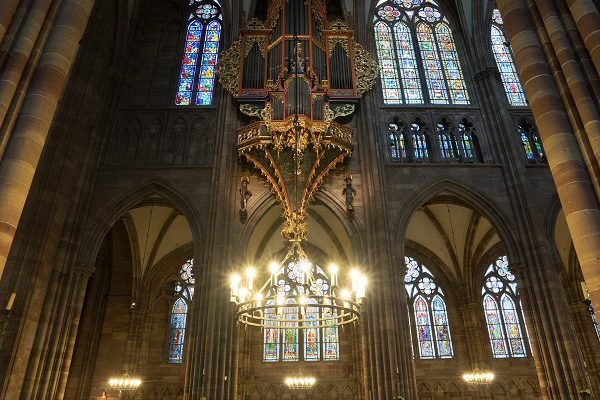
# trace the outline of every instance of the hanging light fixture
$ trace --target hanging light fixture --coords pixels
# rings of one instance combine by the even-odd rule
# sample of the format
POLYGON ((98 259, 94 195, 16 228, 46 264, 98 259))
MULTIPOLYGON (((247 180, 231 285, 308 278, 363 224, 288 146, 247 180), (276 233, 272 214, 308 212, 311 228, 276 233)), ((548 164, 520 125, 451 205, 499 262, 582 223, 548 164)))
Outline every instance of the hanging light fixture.
POLYGON ((288 377, 285 379, 285 383, 291 390, 307 390, 312 388, 316 383, 316 378, 308 376, 299 375, 297 376, 288 377))
POLYGON ((131 377, 126 370, 121 376, 117 377, 113 377, 109 379, 108 383, 111 389, 119 391, 119 398, 121 398, 124 392, 129 392, 133 391, 137 389, 141 386, 142 382, 141 378, 137 377, 131 377))
POLYGON ((236 306, 237 321, 251 326, 282 328, 291 324, 299 329, 348 324, 358 319, 367 284, 365 276, 357 271, 339 271, 337 266, 331 266, 327 272, 311 262, 302 248, 307 236, 308 206, 326 177, 352 155, 353 130, 334 120, 352 115, 360 97, 374 85, 379 70, 372 56, 354 40, 354 33, 341 21, 328 21, 325 3, 320 0, 270 0, 266 21, 251 20, 241 34, 241 39, 233 44, 220 58, 217 71, 221 84, 233 94, 241 112, 255 120, 237 130, 238 156, 258 169, 282 206, 284 223, 282 234, 289 246, 284 259, 258 269, 250 267, 242 274, 234 274, 231 278, 231 300, 236 306), (350 286, 341 285, 340 275, 349 276, 350 286))
POLYGON ((463 374, 463 379, 466 383, 474 385, 489 385, 493 382, 495 378, 495 374, 490 371, 484 371, 476 367, 471 371, 463 374))

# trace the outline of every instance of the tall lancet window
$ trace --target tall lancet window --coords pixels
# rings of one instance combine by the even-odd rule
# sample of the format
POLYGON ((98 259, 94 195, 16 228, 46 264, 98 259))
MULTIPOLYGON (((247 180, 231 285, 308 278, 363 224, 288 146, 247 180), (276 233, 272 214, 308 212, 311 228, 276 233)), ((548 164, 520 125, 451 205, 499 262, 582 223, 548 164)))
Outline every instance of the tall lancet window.
POLYGON ((443 291, 436 283, 433 275, 427 267, 410 257, 405 258, 407 270, 405 277, 405 287, 408 294, 409 301, 410 317, 413 322, 410 327, 415 326, 417 347, 419 352, 419 359, 453 358, 453 349, 446 305, 443 291))
POLYGON ((374 29, 384 100, 385 104, 469 104, 469 98, 454 38, 448 21, 433 0, 380 0, 375 11, 374 22, 374 29))
POLYGON ((189 16, 182 62, 175 101, 176 105, 183 106, 190 105, 207 106, 212 104, 215 81, 215 68, 217 63, 222 29, 222 19, 221 6, 218 0, 190 0, 189 7, 189 16))
POLYGON ((501 77, 508 100, 511 106, 528 106, 523 89, 517 73, 511 48, 506 37, 502 18, 498 9, 494 9, 492 13, 491 34, 491 41, 492 49, 501 77))
POLYGON ((171 309, 170 326, 170 336, 168 350, 168 363, 173 364, 180 364, 183 362, 185 337, 188 311, 194 294, 194 288, 195 280, 193 276, 193 260, 190 259, 183 264, 180 270, 180 280, 176 283, 174 288, 175 300, 171 309))
POLYGON ((599 340, 600 340, 600 325, 597 320, 593 306, 590 303, 589 308, 589 310, 593 324, 594 328, 599 340))
MULTIPOLYGON (((269 319, 263 333, 263 361, 267 362, 324 361, 335 361, 340 359, 340 348, 338 327, 333 325, 331 317, 335 311, 333 309, 312 307, 313 302, 309 302, 306 307, 305 314, 307 322, 303 329, 298 329, 298 309, 294 307, 288 307, 284 304, 278 305, 272 302, 266 304, 265 315, 269 319), (318 327, 318 320, 325 318, 329 320, 324 327, 318 327)), ((315 293, 327 294, 329 287, 329 282, 325 273, 320 267, 316 266, 316 274, 314 274, 313 288, 315 293)), ((300 263, 291 262, 285 267, 285 271, 280 271, 278 276, 285 272, 289 280, 300 282, 302 275, 300 263)), ((289 294, 290 286, 284 279, 280 279, 278 286, 278 292, 289 294)), ((296 300, 288 299, 289 304, 293 304, 296 300)))
POLYGON ((488 268, 485 275, 485 282, 482 289, 483 303, 490 342, 494 358, 507 358, 511 357, 518 358, 527 357, 527 351, 524 338, 527 332, 518 295, 517 285, 515 276, 511 273, 507 256, 500 256, 488 268))

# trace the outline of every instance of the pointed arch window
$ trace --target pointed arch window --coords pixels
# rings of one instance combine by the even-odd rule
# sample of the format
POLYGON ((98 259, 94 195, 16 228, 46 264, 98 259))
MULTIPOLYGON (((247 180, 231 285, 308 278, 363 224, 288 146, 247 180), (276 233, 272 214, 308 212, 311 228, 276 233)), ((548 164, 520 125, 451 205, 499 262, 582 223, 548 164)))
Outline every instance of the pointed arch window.
POLYGON ((497 66, 500 73, 504 89, 509 102, 511 106, 527 106, 527 102, 523 88, 517 73, 511 48, 506 37, 502 18, 498 9, 494 9, 492 13, 491 30, 491 43, 492 49, 497 66))
POLYGON ((470 102, 453 34, 447 19, 433 0, 379 0, 374 17, 374 29, 384 100, 384 104, 469 104, 470 102))
POLYGON ((392 160, 407 160, 408 156, 406 137, 403 125, 402 127, 397 121, 388 125, 388 129, 389 135, 388 135, 390 151, 390 156, 392 160))
POLYGON ((221 6, 218 0, 190 0, 188 24, 175 102, 179 106, 195 105, 200 106, 207 106, 212 104, 215 82, 215 69, 218 59, 222 28, 222 15, 221 6))
POLYGON ((518 133, 524 153, 529 163, 535 163, 542 164, 546 163, 546 158, 543 146, 541 140, 533 123, 526 119, 522 119, 518 124, 518 133))
POLYGON ((524 338, 527 332, 518 295, 516 279, 510 270, 507 256, 500 256, 488 268, 485 275, 485 282, 482 289, 483 304, 492 353, 494 358, 520 358, 527 357, 527 350, 524 338))
POLYGON ((433 275, 428 268, 411 257, 405 257, 407 271, 405 277, 405 286, 409 300, 410 318, 414 323, 416 334, 416 340, 419 357, 421 359, 450 358, 454 356, 446 304, 443 291, 436 283, 433 275))
POLYGON ((183 362, 185 338, 188 310, 194 295, 194 288, 195 280, 193 276, 193 260, 191 259, 183 264, 179 272, 180 279, 175 285, 174 289, 175 299, 171 309, 170 324, 170 331, 168 351, 168 363, 173 364, 180 364, 183 362))
POLYGON ((436 125, 437 134, 437 138, 439 147, 441 159, 444 161, 451 161, 459 159, 459 153, 458 146, 456 138, 454 131, 449 122, 446 118, 442 118, 436 125))
MULTIPOLYGON (((268 362, 323 361, 335 361, 340 359, 339 334, 338 327, 333 324, 333 319, 329 320, 332 325, 319 328, 317 320, 325 317, 329 317, 334 313, 334 309, 311 307, 309 302, 306 307, 305 316, 308 321, 305 329, 298 329, 298 309, 293 307, 278 306, 272 302, 266 305, 274 307, 265 309, 265 316, 269 316, 273 322, 269 328, 268 321, 263 334, 263 361, 268 362), (277 328, 278 322, 283 318, 283 328, 277 328)), ((282 293, 289 293, 291 285, 286 282, 290 280, 299 283, 302 275, 299 263, 290 262, 285 268, 286 279, 279 279, 278 291, 282 293)), ((313 282, 315 293, 319 292, 326 296, 329 287, 329 282, 327 276, 319 266, 315 266, 316 270, 313 282)), ((289 299, 287 304, 293 304, 295 300, 289 299)), ((281 277, 284 271, 280 271, 277 275, 281 277)))
POLYGON ((414 122, 411 124, 410 131, 411 137, 412 159, 415 161, 430 161, 430 143, 428 135, 426 123, 419 118, 416 118, 414 122))

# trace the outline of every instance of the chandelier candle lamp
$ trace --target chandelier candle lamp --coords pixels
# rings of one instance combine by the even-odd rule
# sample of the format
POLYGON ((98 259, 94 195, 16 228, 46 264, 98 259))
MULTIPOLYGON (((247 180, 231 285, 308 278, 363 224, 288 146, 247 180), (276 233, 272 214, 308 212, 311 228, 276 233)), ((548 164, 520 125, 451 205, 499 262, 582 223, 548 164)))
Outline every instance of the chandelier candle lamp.
POLYGON ((285 383, 290 389, 295 390, 307 390, 312 388, 316 383, 316 378, 312 377, 298 376, 288 377, 285 379, 285 383))
POLYGON ((129 392, 133 391, 137 389, 141 386, 142 382, 141 378, 137 377, 131 377, 128 372, 124 372, 122 376, 110 378, 108 383, 111 389, 118 390, 119 392, 119 398, 121 398, 124 392, 129 392))
POLYGON ((463 379, 466 383, 474 385, 490 385, 495 378, 495 374, 490 371, 483 371, 476 367, 473 371, 469 372, 463 374, 463 379))

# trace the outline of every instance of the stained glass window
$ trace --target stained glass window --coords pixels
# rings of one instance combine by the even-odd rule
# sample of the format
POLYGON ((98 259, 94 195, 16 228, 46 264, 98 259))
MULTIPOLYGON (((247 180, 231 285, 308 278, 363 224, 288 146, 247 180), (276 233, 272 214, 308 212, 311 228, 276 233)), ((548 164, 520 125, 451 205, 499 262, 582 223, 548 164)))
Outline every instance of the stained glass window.
POLYGON ((390 156, 392 160, 403 160, 407 159, 407 152, 404 129, 400 127, 398 123, 392 123, 388 125, 389 136, 390 156))
POLYGON ((374 18, 374 26, 383 92, 384 104, 423 104, 427 102, 434 104, 469 104, 469 99, 454 39, 448 22, 433 0, 380 0, 377 6, 374 18), (423 91, 427 87, 427 98, 423 91), (414 46, 418 43, 418 51, 414 46))
POLYGON ((511 357, 518 358, 527 357, 527 351, 523 332, 527 333, 520 303, 518 296, 516 278, 510 271, 508 259, 506 256, 500 256, 488 268, 485 275, 485 281, 482 291, 484 310, 491 347, 494 358, 506 358, 511 357))
POLYGON ((200 106, 211 105, 215 82, 215 69, 218 59, 218 55, 221 36, 222 24, 221 6, 217 0, 190 0, 188 25, 175 103, 182 106, 195 104, 200 106))
POLYGON ((600 340, 600 325, 596 317, 594 309, 590 303, 589 308, 589 310, 593 324, 595 330, 599 340, 600 340))
POLYGON ((453 348, 446 305, 442 289, 435 283, 433 275, 428 268, 411 257, 405 257, 407 271, 405 277, 405 286, 409 299, 409 305, 412 309, 412 315, 416 332, 416 341, 420 359, 453 358, 453 348))
POLYGON ((546 159, 544 149, 534 124, 526 119, 522 119, 518 125, 518 134, 525 155, 529 163, 546 163, 546 159))
POLYGON ((451 127, 449 122, 444 118, 438 122, 436 127, 437 131, 437 136, 441 159, 445 161, 457 159, 459 157, 457 144, 455 135, 451 127))
POLYGON ((517 73, 511 48, 506 37, 502 18, 498 9, 494 9, 492 13, 491 36, 491 41, 492 49, 498 68, 500 72, 503 85, 510 105, 515 106, 528 106, 523 89, 517 73))
POLYGON ((170 333, 168 353, 168 363, 175 364, 180 364, 183 362, 184 348, 187 314, 189 306, 193 298, 195 279, 193 273, 193 260, 188 260, 182 266, 179 272, 180 279, 175 283, 174 290, 175 300, 171 309, 170 326, 170 333))
POLYGON ((477 139, 473 125, 468 119, 464 118, 458 125, 458 142, 460 145, 460 152, 461 160, 467 162, 475 162, 480 161, 479 150, 477 139))
POLYGON ((412 159, 415 161, 428 161, 430 156, 430 149, 426 126, 424 122, 417 118, 411 125, 411 139, 412 159))
MULTIPOLYGON (((298 329, 298 307, 278 307, 274 304, 266 304, 274 308, 266 308, 264 315, 266 319, 263 340, 263 362, 293 362, 301 360, 308 361, 334 361, 339 360, 339 334, 338 327, 334 325, 332 320, 326 322, 325 327, 318 327, 318 320, 334 316, 335 311, 331 308, 311 306, 317 300, 311 299, 306 306, 305 313, 306 325, 304 329, 298 329)), ((278 284, 277 291, 282 295, 301 295, 302 293, 291 293, 292 283, 303 283, 303 275, 301 263, 291 262, 280 269, 278 273, 278 284)), ((329 289, 328 277, 319 266, 312 264, 313 276, 311 291, 325 295, 329 289)), ((286 304, 296 304, 294 299, 288 299, 286 304)))

